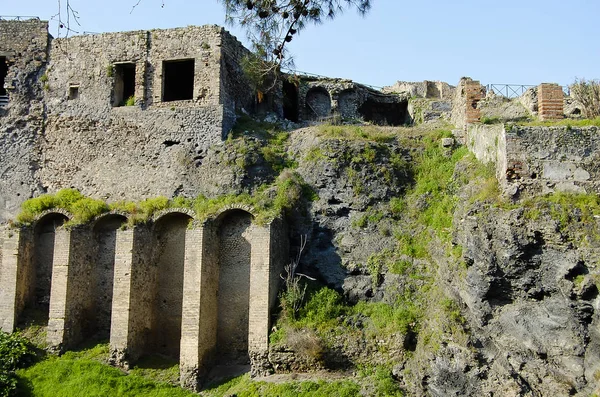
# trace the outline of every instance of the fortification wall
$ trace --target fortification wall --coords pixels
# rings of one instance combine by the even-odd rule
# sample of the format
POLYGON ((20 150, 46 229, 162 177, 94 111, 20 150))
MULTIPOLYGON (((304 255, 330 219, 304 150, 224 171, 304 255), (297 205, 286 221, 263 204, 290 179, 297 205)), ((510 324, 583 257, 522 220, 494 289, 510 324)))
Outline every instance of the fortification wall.
POLYGON ((559 126, 553 127, 513 126, 507 133, 503 125, 476 125, 468 127, 467 138, 467 146, 482 161, 495 163, 498 179, 509 194, 514 195, 521 192, 526 195, 541 194, 558 191, 585 193, 600 193, 600 139, 598 127, 575 127, 559 126))
POLYGON ((22 201, 35 195, 39 195, 43 190, 34 175, 39 165, 39 152, 33 149, 40 138, 44 123, 43 78, 46 68, 48 45, 47 22, 38 20, 16 21, 4 21, 0 22, 0 58, 7 63, 8 68, 4 83, 9 100, 6 107, 0 106, 0 223, 14 216, 22 201))

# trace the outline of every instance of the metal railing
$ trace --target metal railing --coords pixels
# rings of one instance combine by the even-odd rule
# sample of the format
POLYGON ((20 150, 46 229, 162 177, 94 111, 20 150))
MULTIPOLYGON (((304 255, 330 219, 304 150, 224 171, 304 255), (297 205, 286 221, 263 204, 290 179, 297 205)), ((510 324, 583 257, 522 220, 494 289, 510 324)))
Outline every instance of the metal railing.
POLYGON ((9 99, 8 95, 0 95, 0 108, 6 107, 8 105, 9 99))
POLYGON ((509 98, 513 98, 518 97, 524 94, 529 88, 536 87, 535 85, 528 85, 506 84, 487 84, 486 87, 487 92, 493 92, 494 94, 503 96, 509 98))
POLYGON ((0 20, 14 20, 18 21, 33 20, 40 20, 40 18, 36 16, 4 16, 0 15, 0 20))

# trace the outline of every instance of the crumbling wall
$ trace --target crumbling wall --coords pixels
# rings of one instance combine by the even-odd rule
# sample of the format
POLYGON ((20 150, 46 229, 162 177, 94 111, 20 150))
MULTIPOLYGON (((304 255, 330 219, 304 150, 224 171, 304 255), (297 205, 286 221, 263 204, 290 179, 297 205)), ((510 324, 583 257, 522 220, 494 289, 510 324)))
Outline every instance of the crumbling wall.
POLYGON ((497 177, 507 193, 511 195, 523 194, 528 195, 541 194, 557 191, 584 193, 600 192, 600 138, 598 134, 598 127, 570 127, 562 126, 550 127, 512 126, 508 132, 503 124, 497 125, 469 125, 466 141, 469 148, 480 161, 495 163, 497 177))
POLYGON ((8 105, 4 108, 0 106, 0 223, 14 216, 21 202, 43 192, 34 175, 39 165, 38 151, 33 148, 42 134, 45 114, 43 96, 44 76, 48 54, 48 43, 47 22, 38 20, 14 21, 0 20, 0 57, 4 57, 9 67, 5 80, 5 87, 9 98, 8 105))
MULTIPOLYGON (((141 199, 151 196, 163 195, 168 197, 179 194, 196 195, 200 193, 196 175, 189 172, 204 154, 208 146, 222 142, 225 112, 222 76, 223 51, 228 51, 222 41, 223 29, 215 26, 202 26, 177 29, 115 33, 87 36, 80 36, 54 41, 48 80, 47 102, 49 115, 46 130, 46 139, 41 143, 42 166, 37 173, 41 183, 51 192, 66 187, 76 187, 87 195, 113 200, 126 199, 141 199), (188 100, 162 101, 164 62, 192 60, 194 64, 193 98, 188 100), (114 100, 115 66, 123 62, 135 64, 135 106, 117 106, 114 100), (77 87, 77 97, 70 99, 71 87, 77 87)), ((241 50, 237 49, 229 57, 232 64, 241 50)))
POLYGON ((406 93, 411 97, 415 97, 432 99, 451 100, 454 95, 454 87, 445 82, 437 81, 430 81, 426 80, 422 82, 415 82, 397 81, 394 85, 383 87, 382 92, 385 93, 406 93))

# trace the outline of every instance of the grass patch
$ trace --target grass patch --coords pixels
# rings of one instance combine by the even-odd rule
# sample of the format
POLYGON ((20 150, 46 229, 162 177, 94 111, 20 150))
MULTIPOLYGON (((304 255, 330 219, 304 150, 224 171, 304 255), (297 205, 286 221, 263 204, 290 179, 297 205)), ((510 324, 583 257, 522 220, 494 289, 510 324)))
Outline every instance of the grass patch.
POLYGON ((593 126, 600 127, 600 116, 599 118, 589 119, 576 119, 578 120, 570 119, 565 119, 553 121, 539 121, 539 120, 527 122, 520 122, 515 125, 522 126, 537 126, 550 127, 554 126, 575 127, 586 127, 593 126))
POLYGON ((319 126, 318 127, 318 135, 324 138, 329 139, 358 140, 375 142, 380 143, 388 143, 394 140, 396 135, 393 129, 385 129, 380 127, 364 125, 366 126, 333 125, 324 124, 319 126))

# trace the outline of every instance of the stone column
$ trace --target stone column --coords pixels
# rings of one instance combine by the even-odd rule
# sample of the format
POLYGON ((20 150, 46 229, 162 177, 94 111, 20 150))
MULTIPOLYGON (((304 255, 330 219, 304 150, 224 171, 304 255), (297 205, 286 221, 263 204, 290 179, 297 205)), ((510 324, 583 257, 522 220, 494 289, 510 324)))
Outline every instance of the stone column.
POLYGON ((269 301, 270 291, 270 251, 271 245, 270 226, 264 227, 255 226, 252 237, 250 277, 249 327, 248 349, 251 357, 255 354, 268 351, 268 340, 270 313, 269 301))
POLYGON ((205 225, 200 229, 186 231, 184 274, 184 287, 182 317, 182 328, 180 358, 180 377, 182 387, 199 391, 201 378, 208 371, 208 367, 216 349, 218 300, 217 295, 219 279, 218 254, 218 240, 213 229, 210 225, 205 225))
POLYGON ((30 241, 29 235, 26 231, 18 230, 10 230, 3 241, 0 280, 0 329, 9 333, 14 331, 19 316, 31 294, 32 286, 32 273, 34 270, 32 264, 30 241))

